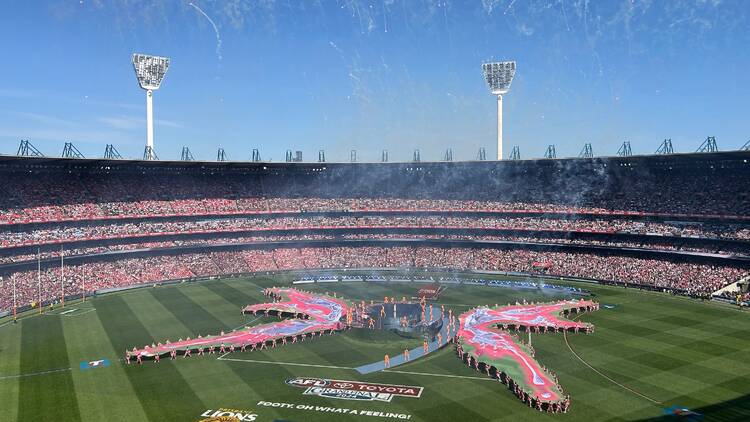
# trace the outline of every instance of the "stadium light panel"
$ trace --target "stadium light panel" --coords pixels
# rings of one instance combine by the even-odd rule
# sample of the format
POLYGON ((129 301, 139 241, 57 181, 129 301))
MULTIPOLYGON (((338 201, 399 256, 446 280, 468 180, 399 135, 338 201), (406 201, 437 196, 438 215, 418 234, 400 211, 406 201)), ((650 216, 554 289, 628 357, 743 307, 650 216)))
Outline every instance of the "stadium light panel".
POLYGON ((169 67, 170 59, 166 57, 155 56, 135 53, 132 59, 135 72, 140 86, 146 90, 155 90, 159 89, 161 83, 169 67))
POLYGON ((499 62, 482 63, 482 70, 487 84, 490 90, 493 95, 502 95, 508 92, 515 74, 516 68, 516 61, 505 61, 499 62))

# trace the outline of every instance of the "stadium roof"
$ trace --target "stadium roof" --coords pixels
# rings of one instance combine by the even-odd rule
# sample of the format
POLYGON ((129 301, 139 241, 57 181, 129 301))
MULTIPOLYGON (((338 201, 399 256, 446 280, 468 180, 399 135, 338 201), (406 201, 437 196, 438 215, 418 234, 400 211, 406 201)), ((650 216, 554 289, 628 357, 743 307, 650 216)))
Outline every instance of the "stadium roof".
POLYGON ((747 163, 750 158, 750 151, 727 151, 712 153, 679 153, 664 155, 637 155, 625 157, 618 156, 586 158, 537 159, 492 161, 441 161, 368 163, 364 162, 353 163, 343 162, 286 162, 216 161, 143 160, 129 159, 38 157, 29 157, 10 155, 0 155, 0 170, 16 171, 21 170, 52 170, 56 169, 75 170, 148 170, 177 171, 181 170, 267 172, 288 171, 292 172, 323 171, 329 169, 387 167, 398 169, 418 170, 477 167, 482 168, 514 168, 533 167, 542 168, 566 165, 580 165, 584 167, 591 164, 599 165, 644 166, 656 167, 697 165, 702 166, 731 162, 738 163, 747 163))

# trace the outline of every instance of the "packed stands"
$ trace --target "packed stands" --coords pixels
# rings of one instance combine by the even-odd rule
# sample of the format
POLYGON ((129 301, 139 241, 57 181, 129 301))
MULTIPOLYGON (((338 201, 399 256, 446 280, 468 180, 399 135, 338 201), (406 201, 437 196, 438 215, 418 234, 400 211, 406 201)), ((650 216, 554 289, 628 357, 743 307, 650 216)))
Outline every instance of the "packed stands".
MULTIPOLYGON (((370 268, 406 268, 492 271, 525 273, 583 278, 634 286, 641 285, 652 288, 673 290, 696 297, 706 297, 712 292, 747 275, 747 268, 585 253, 580 254, 521 250, 414 247, 364 247, 296 248, 281 248, 273 250, 252 250, 212 252, 130 258, 104 262, 86 263, 67 266, 63 270, 59 265, 42 270, 40 280, 36 271, 25 271, 4 277, 5 283, 16 281, 19 303, 26 305, 38 302, 41 289, 43 303, 60 297, 64 289, 66 295, 79 295, 88 292, 172 280, 232 274, 286 270, 370 268)), ((8 310, 12 305, 12 290, 4 287, 0 294, 0 309, 8 310)))
POLYGON ((41 245, 86 240, 103 240, 136 237, 182 234, 217 233, 234 233, 252 231, 351 228, 393 228, 486 229, 516 231, 538 231, 637 234, 656 236, 698 237, 710 239, 717 238, 750 240, 750 228, 744 225, 728 223, 724 224, 693 223, 648 222, 617 219, 565 219, 530 217, 505 218, 501 217, 463 217, 380 215, 379 216, 339 217, 311 216, 307 217, 241 218, 222 218, 193 221, 174 221, 154 222, 150 221, 97 224, 88 222, 84 225, 62 226, 7 230, 0 230, 0 248, 41 245))
POLYGON ((732 153, 569 160, 546 160, 513 162, 365 164, 175 163, 0 157, 0 240, 1 312, 11 306, 8 283, 15 281, 22 305, 38 300, 55 300, 63 290, 70 295, 172 280, 257 272, 327 268, 446 268, 458 270, 503 271, 574 277, 657 288, 702 297, 746 275, 750 253, 750 163, 750 153, 732 153), (62 253, 69 259, 87 255, 88 260, 66 266, 65 277, 56 262, 62 253), (512 246, 467 247, 466 242, 501 242, 512 246), (28 269, 40 257, 41 274, 28 269), (370 243, 351 247, 345 242, 362 240, 370 243), (262 247, 271 242, 293 242, 282 246, 262 247), (440 246, 413 243, 439 240, 440 246))

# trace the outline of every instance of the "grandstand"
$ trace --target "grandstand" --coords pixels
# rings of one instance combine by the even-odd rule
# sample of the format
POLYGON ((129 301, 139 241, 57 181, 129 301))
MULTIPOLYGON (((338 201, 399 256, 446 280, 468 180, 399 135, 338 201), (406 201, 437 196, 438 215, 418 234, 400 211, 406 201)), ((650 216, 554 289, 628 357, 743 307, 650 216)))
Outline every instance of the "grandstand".
MULTIPOLYGON (((750 200, 746 187, 750 181, 750 151, 701 154, 498 162, 344 164, 134 161, 0 156, 0 173, 5 181, 0 204, 0 270, 5 280, 17 279, 20 287, 16 300, 18 309, 62 299, 61 294, 80 296, 107 289, 187 278, 295 269, 386 268, 395 265, 384 258, 398 255, 398 267, 501 271, 594 279, 602 282, 634 285, 704 298, 745 277, 750 267, 750 200), (94 274, 130 266, 142 268, 102 282, 94 274), (167 257, 173 257, 174 269, 161 267, 167 257), (363 254, 374 247, 377 253, 363 254)), ((13 303, 9 289, 0 296, 0 312, 9 313, 13 303)))

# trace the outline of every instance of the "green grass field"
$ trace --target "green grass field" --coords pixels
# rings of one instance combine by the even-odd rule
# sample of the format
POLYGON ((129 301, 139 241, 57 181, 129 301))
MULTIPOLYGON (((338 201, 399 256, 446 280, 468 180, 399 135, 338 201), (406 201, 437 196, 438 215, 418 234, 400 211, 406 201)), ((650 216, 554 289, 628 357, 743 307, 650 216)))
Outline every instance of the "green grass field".
MULTIPOLYGON (((389 333, 355 330, 269 351, 236 353, 218 361, 217 355, 127 366, 119 360, 127 347, 140 346, 153 341, 233 330, 243 324, 263 322, 239 313, 242 306, 265 301, 260 288, 286 283, 284 277, 213 281, 135 290, 66 305, 75 311, 60 316, 60 309, 46 315, 24 317, 19 323, 0 326, 0 420, 169 421, 198 421, 207 409, 229 408, 253 411, 260 421, 398 420, 372 416, 352 416, 315 411, 259 406, 260 401, 410 414, 410 421, 661 420, 674 420, 664 416, 664 408, 679 404, 706 415, 703 420, 750 421, 750 315, 737 309, 660 294, 588 285, 600 303, 617 305, 582 317, 597 326, 594 335, 569 335, 570 346, 585 363, 572 353, 561 334, 534 335, 533 340, 538 360, 558 374, 562 386, 572 399, 571 413, 554 415, 529 409, 501 385, 464 366, 450 346, 427 357, 385 372, 363 376, 350 368, 381 359, 386 352, 394 355, 420 342, 389 333), (333 399, 302 395, 303 389, 285 384, 285 380, 299 376, 379 382, 425 387, 421 398, 396 397, 390 403, 333 399), (113 361, 109 367, 81 370, 78 363, 105 358, 113 361)), ((524 299, 537 301, 561 298, 528 291, 478 286, 450 286, 439 301, 459 313, 470 305, 503 303, 524 299)), ((412 296, 421 285, 413 283, 373 284, 357 283, 304 285, 309 291, 334 291, 349 298, 382 300, 383 296, 412 296)))

